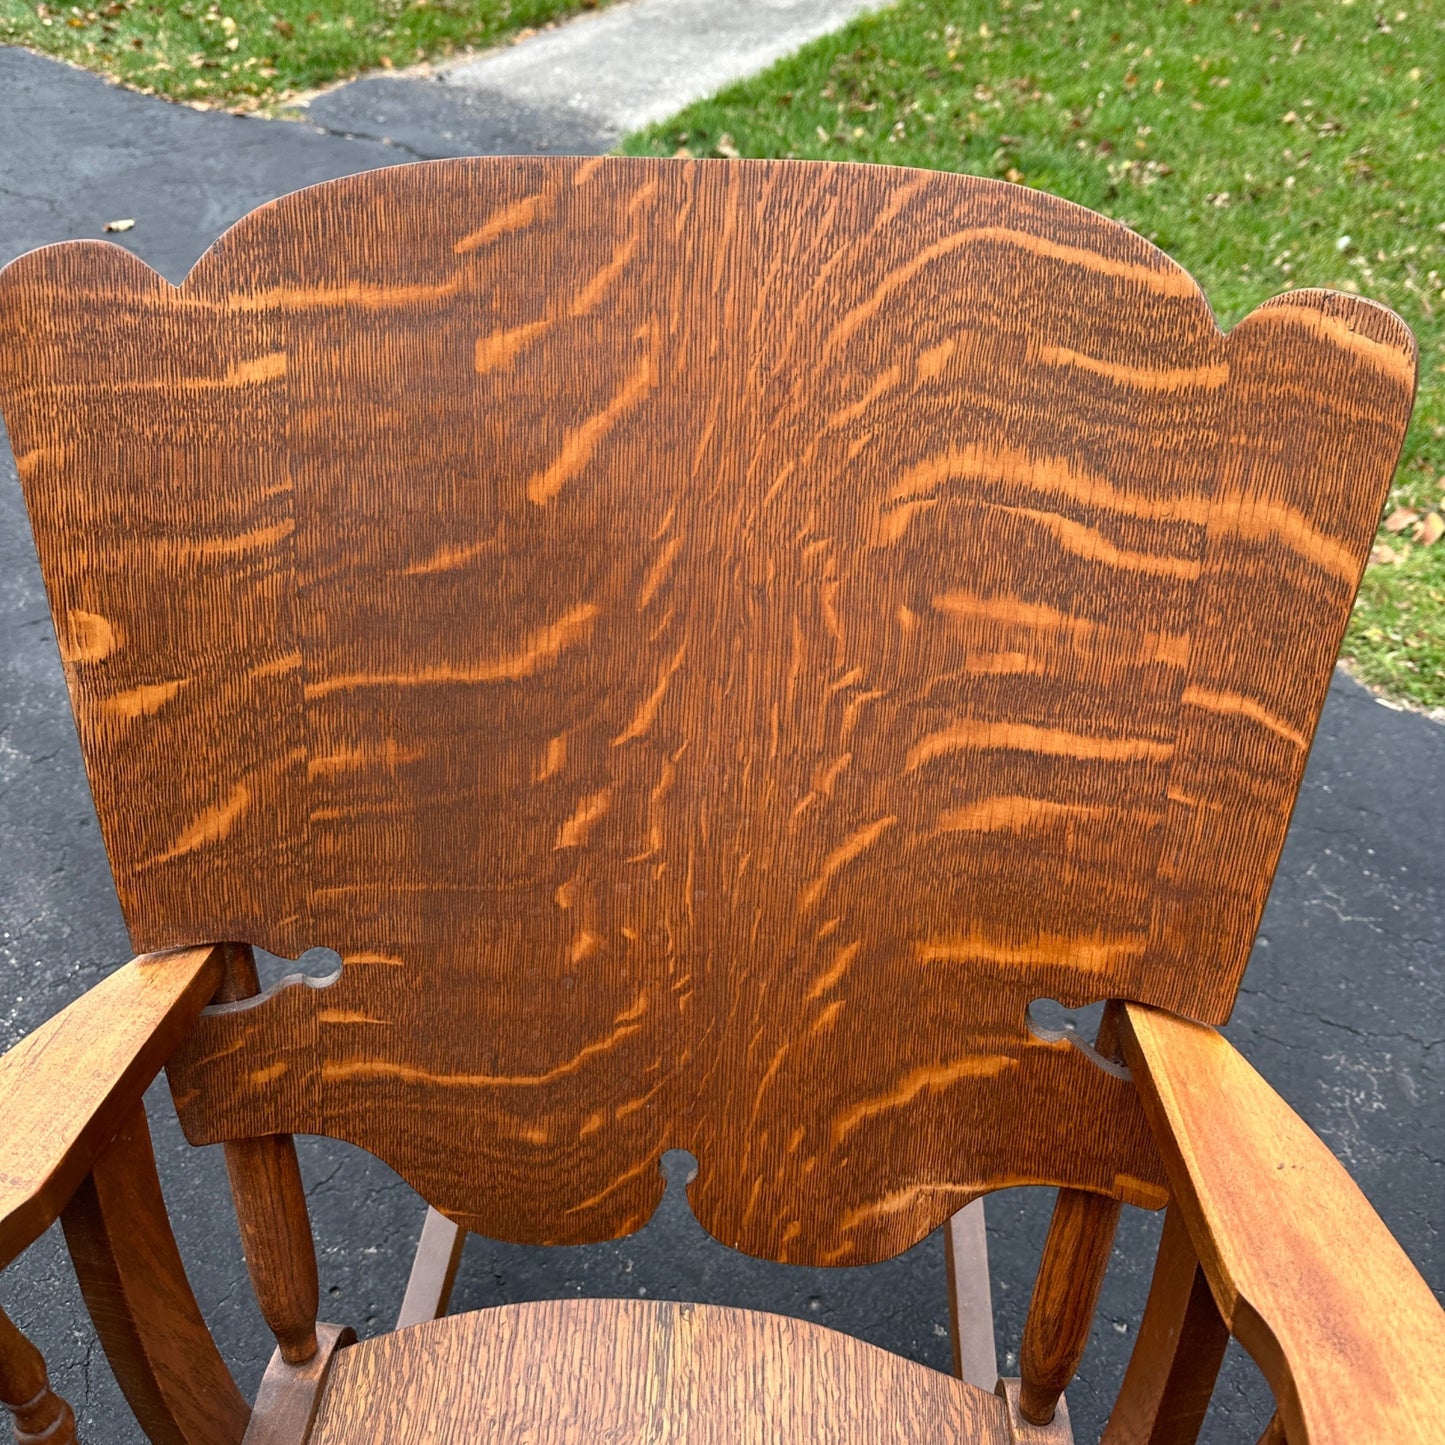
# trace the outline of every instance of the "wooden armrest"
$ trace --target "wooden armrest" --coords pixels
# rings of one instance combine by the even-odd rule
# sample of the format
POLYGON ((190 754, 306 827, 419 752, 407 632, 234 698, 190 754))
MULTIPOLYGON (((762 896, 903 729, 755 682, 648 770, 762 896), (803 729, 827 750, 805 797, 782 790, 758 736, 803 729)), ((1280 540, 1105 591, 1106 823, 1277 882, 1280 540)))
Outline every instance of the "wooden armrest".
POLYGON ((0 1153, 0 1268, 9 1263, 57 1218, 118 1129, 140 1104, 144 1092, 219 985, 223 974, 220 949, 208 947, 142 956, 125 965, 0 1056, 0 1118, 5 1128, 0 1153))
POLYGON ((1174 1195, 1221 1315, 1260 1366, 1271 1386, 1290 1445, 1439 1441, 1445 1378, 1445 1312, 1361 1191, 1324 1144, 1218 1031, 1131 1003, 1122 1011, 1121 1040, 1166 1164, 1174 1195))

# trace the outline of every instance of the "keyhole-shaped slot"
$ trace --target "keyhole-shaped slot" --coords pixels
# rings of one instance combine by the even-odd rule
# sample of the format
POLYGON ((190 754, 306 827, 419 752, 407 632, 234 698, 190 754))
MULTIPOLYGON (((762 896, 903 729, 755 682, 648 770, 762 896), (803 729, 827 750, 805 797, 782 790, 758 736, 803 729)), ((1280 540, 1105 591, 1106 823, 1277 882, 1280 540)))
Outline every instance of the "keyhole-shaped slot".
POLYGON ((1077 1008, 1070 1008, 1050 996, 1031 1000, 1026 1013, 1026 1026, 1035 1037, 1046 1043, 1067 1042, 1081 1051, 1097 1066, 1115 1077, 1126 1080, 1132 1078, 1127 1067, 1099 1052, 1094 1043, 1105 1006, 1102 1000, 1077 1008))

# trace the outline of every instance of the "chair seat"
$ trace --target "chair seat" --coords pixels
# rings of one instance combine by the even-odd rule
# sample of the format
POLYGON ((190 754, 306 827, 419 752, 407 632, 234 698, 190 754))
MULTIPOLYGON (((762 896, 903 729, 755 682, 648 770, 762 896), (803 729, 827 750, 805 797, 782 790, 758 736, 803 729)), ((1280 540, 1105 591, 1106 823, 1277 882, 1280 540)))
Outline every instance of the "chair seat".
POLYGON ((818 1442, 833 1445, 915 1441, 1010 1445, 1004 1402, 978 1388, 828 1328, 773 1314, 713 1306, 630 1299, 586 1299, 522 1304, 445 1317, 353 1345, 337 1354, 319 1408, 311 1445, 490 1445, 561 1445, 565 1442, 686 1442, 690 1445, 740 1445, 744 1442, 818 1442))

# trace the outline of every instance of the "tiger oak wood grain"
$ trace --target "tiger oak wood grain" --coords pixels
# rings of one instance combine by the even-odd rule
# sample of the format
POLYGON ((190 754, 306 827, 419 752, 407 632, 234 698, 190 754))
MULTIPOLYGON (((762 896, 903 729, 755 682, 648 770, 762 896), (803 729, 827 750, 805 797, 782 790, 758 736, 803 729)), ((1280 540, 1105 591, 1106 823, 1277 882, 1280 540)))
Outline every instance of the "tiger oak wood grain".
POLYGON ((215 949, 201 948, 136 958, 116 971, 0 1056, 0 1118, 4 1127, 4 1152, 0 1167, 0 1265, 7 1264, 42 1234, 57 1218, 111 1138, 138 1106, 147 1088, 218 985, 221 970, 215 949))
POLYGON ((290 957, 321 944, 342 954, 340 979, 209 1010, 169 1072, 192 1141, 317 1131, 368 1147, 463 1227, 508 1240, 578 1243, 636 1229, 659 1202, 661 1150, 684 1146, 700 1159, 692 1208, 715 1237, 756 1254, 808 1263, 867 1263, 905 1249, 982 1191, 1045 1182, 1160 1206, 1164 1178, 1132 1086, 1024 1024, 1029 1000, 1129 997, 1217 1022, 1233 1001, 1413 396, 1414 343, 1395 316, 1358 298, 1301 291, 1264 306, 1223 336, 1187 273, 1127 229, 1040 193, 970 177, 850 166, 549 158, 443 161, 344 179, 287 197, 244 218, 175 289, 118 247, 76 242, 27 255, 0 274, 0 382, 106 842, 138 947, 240 938, 290 957))
POLYGON ((1211 1028, 1137 1005, 1125 1005, 1121 1031, 1123 1047, 1160 1138, 1178 1206, 1223 1321, 1257 1361, 1276 1397, 1278 1421, 1292 1445, 1344 1445, 1363 1441, 1424 1442, 1439 1440, 1438 1398, 1445 1381, 1445 1311, 1352 1179, 1321 1141, 1226 1040, 1211 1028))
MULTIPOLYGON (((273 1134, 227 1141, 224 1145, 226 1167, 246 1262, 258 1306, 287 1363, 299 1366, 312 1358, 317 1350, 316 1323, 319 1305, 319 1282, 314 1243, 294 1141, 289 1134, 273 1134)), ((253 950, 247 945, 228 943, 220 948, 225 972, 215 1002, 224 1003, 256 995, 260 988, 253 950)))
POLYGON ((241 1445, 250 1412, 201 1315, 176 1244, 163 1198, 143 1104, 134 1108, 65 1209, 62 1218, 66 1241, 91 1319, 125 1397, 153 1445, 241 1445))
POLYGON ((771 1445, 780 1441, 867 1445, 888 1439, 1010 1445, 1002 1402, 983 1390, 819 1325, 761 1312, 659 1301, 589 1299, 520 1304, 452 1316, 362 1342, 336 1355, 309 1445, 350 1445, 384 1439, 392 1445, 506 1445, 521 1439, 569 1445, 602 1440, 654 1445, 771 1445))

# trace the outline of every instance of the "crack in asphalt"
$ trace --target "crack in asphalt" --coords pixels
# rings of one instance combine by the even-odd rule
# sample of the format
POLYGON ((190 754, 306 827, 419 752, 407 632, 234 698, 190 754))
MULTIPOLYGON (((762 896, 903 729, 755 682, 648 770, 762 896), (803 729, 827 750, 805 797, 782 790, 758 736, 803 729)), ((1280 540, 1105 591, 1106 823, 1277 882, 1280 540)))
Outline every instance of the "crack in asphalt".
MULTIPOLYGON (((1445 1043, 1445 1039, 1427 1039, 1405 1031, 1390 1031, 1358 1026, 1327 1016, 1316 1009, 1304 1007, 1263 988, 1241 987, 1240 995, 1267 999, 1275 1007, 1286 1010, 1298 1017, 1327 1027, 1334 1028, 1368 1041, 1404 1040, 1428 1051, 1445 1043)), ((1242 1020, 1241 1024, 1260 1037, 1268 1037, 1258 1025, 1252 1025, 1242 1020)))
MULTIPOLYGON (((376 144, 405 152, 421 162, 449 158, 455 153, 450 150, 442 150, 435 153, 428 153, 384 134, 371 134, 364 131, 333 128, 315 120, 307 119, 299 124, 313 133, 347 141, 356 141, 376 144)), ((295 122, 273 121, 270 124, 295 124, 295 122)))

